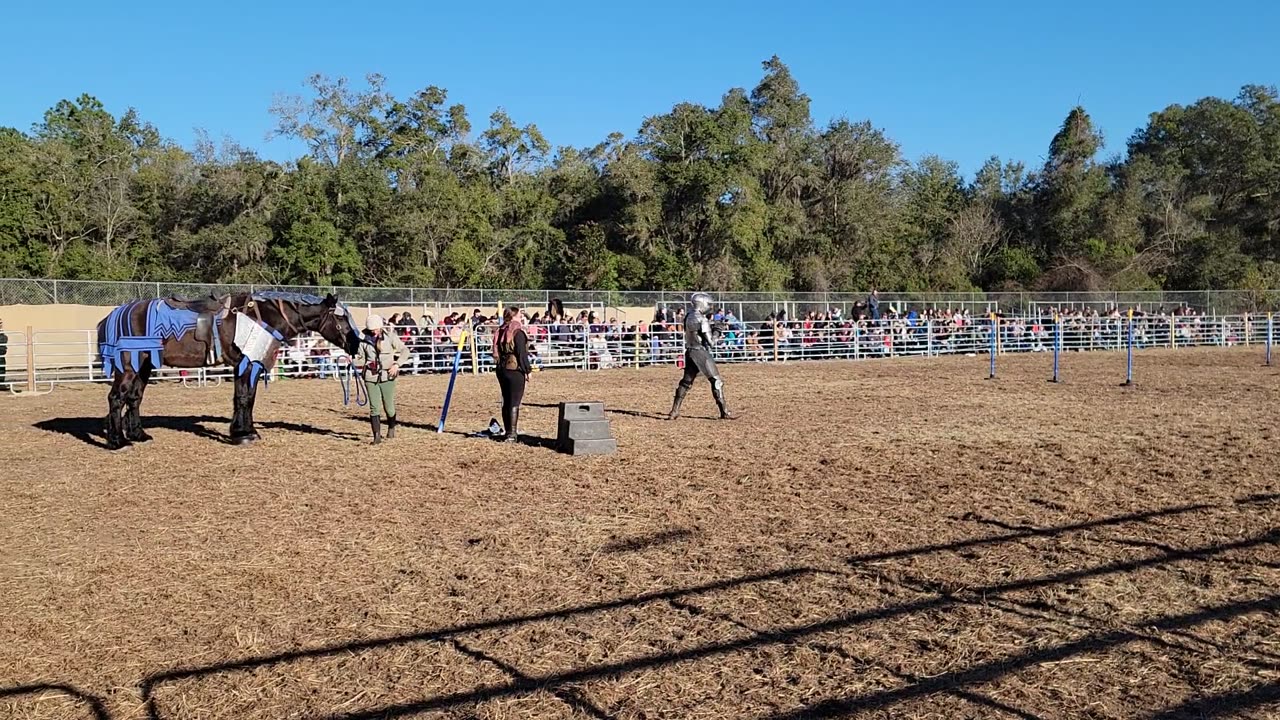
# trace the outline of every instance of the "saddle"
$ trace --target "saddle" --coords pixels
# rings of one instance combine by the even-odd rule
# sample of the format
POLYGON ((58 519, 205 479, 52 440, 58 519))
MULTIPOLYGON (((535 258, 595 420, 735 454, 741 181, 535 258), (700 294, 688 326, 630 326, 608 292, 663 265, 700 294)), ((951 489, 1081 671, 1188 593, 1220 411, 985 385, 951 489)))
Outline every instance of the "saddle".
POLYGON ((176 309, 189 311, 197 315, 194 338, 209 347, 207 359, 211 362, 221 361, 221 347, 218 324, 228 314, 230 303, 230 295, 220 299, 212 295, 204 297, 194 299, 166 298, 165 303, 176 309))
POLYGON ((229 298, 220 299, 212 295, 194 299, 183 299, 175 297, 166 298, 165 302, 175 309, 183 309, 203 315, 216 313, 228 305, 229 298))

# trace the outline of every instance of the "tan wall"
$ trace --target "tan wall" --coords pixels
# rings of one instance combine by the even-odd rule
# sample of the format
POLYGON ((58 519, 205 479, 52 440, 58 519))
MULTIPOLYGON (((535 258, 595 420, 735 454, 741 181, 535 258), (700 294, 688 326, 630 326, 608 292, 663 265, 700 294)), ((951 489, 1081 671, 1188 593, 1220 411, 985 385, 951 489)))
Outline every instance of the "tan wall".
POLYGON ((82 305, 9 305, 0 307, 0 318, 9 332, 25 332, 26 327, 30 326, 37 330, 93 330, 98 322, 107 316, 112 308, 82 305))
MULTIPOLYGON (((107 316, 114 307, 66 304, 12 305, 0 306, 0 318, 9 337, 9 346, 0 349, 4 353, 9 376, 27 368, 26 332, 28 327, 33 329, 35 366, 42 369, 85 366, 95 361, 97 352, 94 331, 98 322, 107 316)), ((385 318, 397 312, 410 312, 419 323, 423 314, 430 314, 437 322, 452 312, 463 312, 469 316, 476 307, 472 305, 440 305, 432 304, 385 306, 375 305, 371 308, 385 318)), ((628 322, 649 321, 654 309, 646 307, 627 308, 605 308, 604 319, 615 318, 628 322)), ((361 326, 371 309, 370 305, 351 305, 352 314, 361 326)), ((583 307, 565 305, 565 312, 576 315, 583 307)), ((481 313, 494 314, 497 308, 480 306, 481 313)), ((546 311, 544 306, 527 307, 529 313, 546 311)))
MULTIPOLYGON (((70 330, 93 330, 99 321, 106 317, 114 307, 61 304, 57 305, 14 305, 0 306, 0 318, 9 332, 24 332, 26 327, 31 326, 37 331, 70 330)), ((374 310, 385 318, 396 312, 410 312, 417 322, 423 314, 430 314, 438 321, 452 312, 464 312, 469 316, 476 306, 469 305, 446 305, 427 304, 423 305, 372 306, 374 310)), ((627 308, 605 308, 605 319, 614 317, 628 322, 647 321, 652 318, 653 309, 646 307, 631 307, 627 308)), ((371 307, 366 305, 353 305, 349 307, 358 321, 362 324, 371 307)), ((492 314, 496 312, 496 306, 481 307, 481 313, 492 314)), ((566 305, 565 311, 574 314, 581 308, 566 305)), ((544 307, 529 307, 526 312, 544 312, 544 307)))

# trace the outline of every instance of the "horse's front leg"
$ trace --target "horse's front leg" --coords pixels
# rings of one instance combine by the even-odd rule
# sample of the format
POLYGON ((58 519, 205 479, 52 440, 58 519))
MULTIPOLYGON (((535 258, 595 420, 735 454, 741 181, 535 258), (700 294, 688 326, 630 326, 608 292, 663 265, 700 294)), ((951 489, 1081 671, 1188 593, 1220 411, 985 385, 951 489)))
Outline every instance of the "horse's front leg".
POLYGON ((248 435, 251 441, 256 441, 262 439, 256 429, 254 422, 254 410, 258 385, 254 384, 249 387, 248 391, 246 413, 246 419, 248 435))
POLYGON ((108 397, 109 410, 105 422, 105 430, 108 450, 117 450, 126 447, 129 443, 125 436, 123 417, 126 405, 125 401, 127 378, 125 371, 117 369, 108 397))
POLYGON ((233 417, 230 430, 231 434, 231 441, 235 444, 247 444, 259 439, 257 434, 252 425, 252 408, 256 392, 256 386, 250 383, 249 374, 245 374, 235 379, 233 417))
POLYGON ((125 411, 124 426, 125 437, 132 443, 144 443, 153 439, 143 430, 140 417, 140 406, 149 381, 152 367, 148 362, 144 362, 141 371, 135 375, 133 381, 124 394, 125 411))

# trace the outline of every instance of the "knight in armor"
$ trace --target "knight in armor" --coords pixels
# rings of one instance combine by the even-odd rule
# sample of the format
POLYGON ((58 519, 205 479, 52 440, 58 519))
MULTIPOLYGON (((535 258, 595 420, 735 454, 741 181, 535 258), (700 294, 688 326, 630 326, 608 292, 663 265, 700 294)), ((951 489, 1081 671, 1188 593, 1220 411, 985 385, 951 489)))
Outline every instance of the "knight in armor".
POLYGON ((712 306, 712 298, 704 293, 695 293, 691 297, 683 322, 685 345, 684 374, 676 390, 673 404, 668 420, 679 418, 682 403, 700 373, 711 382, 713 395, 719 409, 721 419, 733 419, 734 415, 729 411, 724 397, 723 382, 712 356, 713 336, 708 316, 712 306))

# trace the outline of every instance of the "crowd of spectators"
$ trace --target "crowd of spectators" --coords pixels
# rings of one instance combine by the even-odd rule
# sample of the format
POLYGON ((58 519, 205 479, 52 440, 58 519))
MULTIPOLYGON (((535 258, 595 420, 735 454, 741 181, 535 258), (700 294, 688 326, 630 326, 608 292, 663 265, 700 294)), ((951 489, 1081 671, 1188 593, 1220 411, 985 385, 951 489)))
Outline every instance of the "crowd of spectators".
MULTIPOLYGON (((718 308, 710 320, 718 341, 714 350, 718 360, 757 361, 985 352, 991 340, 989 314, 965 308, 913 308, 881 303, 874 292, 865 302, 854 304, 847 312, 837 307, 807 311, 800 317, 791 317, 784 309, 768 314, 762 321, 746 322, 729 308, 718 308)), ((590 310, 568 313, 555 304, 526 315, 532 365, 538 370, 545 365, 597 368, 679 363, 683 355, 684 308, 657 307, 651 319, 628 322, 590 310)), ((1011 352, 1039 352, 1053 349, 1055 319, 1061 319, 1064 350, 1116 349, 1124 346, 1129 311, 1118 308, 1058 308, 1038 306, 1017 314, 999 313, 1001 349, 1011 352)), ((476 310, 451 312, 437 321, 431 314, 394 313, 387 322, 409 349, 409 359, 401 366, 404 375, 450 371, 464 329, 475 335, 475 361, 482 370, 491 370, 491 342, 500 318, 476 310)), ((1202 311, 1184 306, 1169 310, 1132 310, 1136 346, 1232 345, 1241 342, 1245 326, 1240 321, 1209 317, 1202 311)), ((346 362, 341 353, 318 338, 309 338, 281 351, 280 369, 290 375, 325 377, 346 362)))

